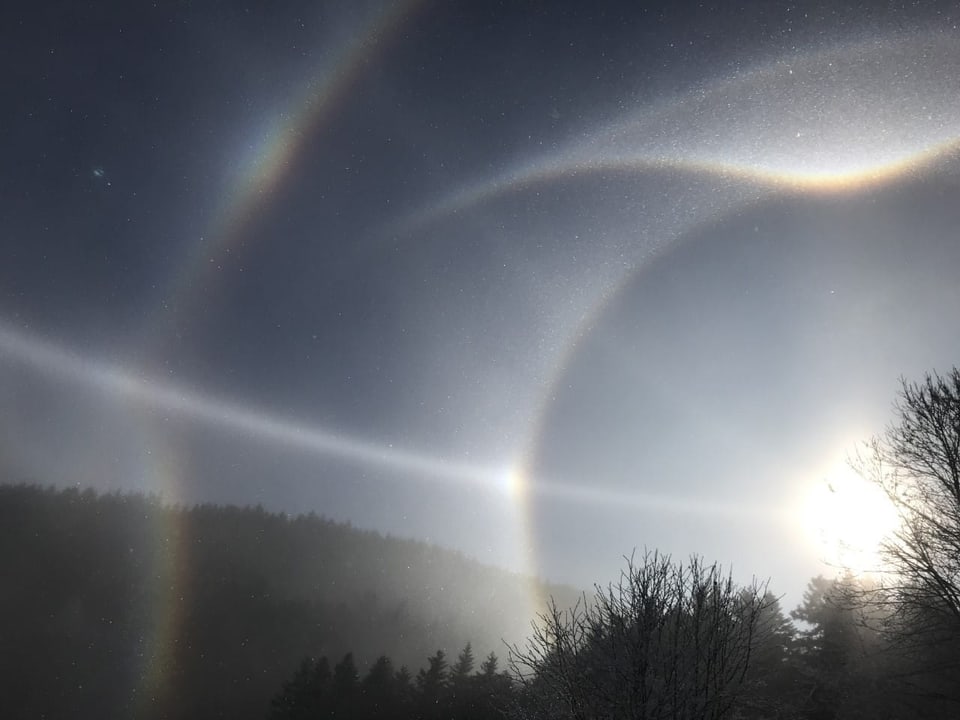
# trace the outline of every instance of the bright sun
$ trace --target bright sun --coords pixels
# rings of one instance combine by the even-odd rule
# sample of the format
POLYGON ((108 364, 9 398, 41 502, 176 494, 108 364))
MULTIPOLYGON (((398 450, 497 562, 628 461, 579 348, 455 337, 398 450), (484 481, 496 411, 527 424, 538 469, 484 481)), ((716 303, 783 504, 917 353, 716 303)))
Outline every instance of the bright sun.
POLYGON ((882 491, 859 476, 844 463, 838 463, 808 492, 803 514, 803 523, 808 534, 823 558, 829 564, 859 574, 869 573, 880 569, 880 547, 885 538, 895 531, 898 523, 896 511, 882 491))
POLYGON ((510 500, 515 502, 519 500, 524 492, 526 486, 526 482, 524 474, 521 468, 517 466, 510 466, 503 470, 498 479, 498 484, 500 489, 510 500))

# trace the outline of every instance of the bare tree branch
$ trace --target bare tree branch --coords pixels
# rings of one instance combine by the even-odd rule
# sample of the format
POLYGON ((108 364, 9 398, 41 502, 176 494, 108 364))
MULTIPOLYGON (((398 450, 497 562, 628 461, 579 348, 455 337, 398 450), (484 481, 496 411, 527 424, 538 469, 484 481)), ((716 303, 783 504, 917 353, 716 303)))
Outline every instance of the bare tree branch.
POLYGON ((756 643, 761 615, 769 598, 764 583, 741 588, 716 564, 708 566, 695 556, 684 566, 656 552, 645 552, 639 562, 630 557, 618 583, 603 588, 597 587, 593 597, 562 613, 553 603, 534 625, 532 638, 525 647, 511 647, 510 662, 514 675, 524 687, 529 703, 527 712, 539 717, 653 719, 659 718, 719 720, 731 715, 756 643))

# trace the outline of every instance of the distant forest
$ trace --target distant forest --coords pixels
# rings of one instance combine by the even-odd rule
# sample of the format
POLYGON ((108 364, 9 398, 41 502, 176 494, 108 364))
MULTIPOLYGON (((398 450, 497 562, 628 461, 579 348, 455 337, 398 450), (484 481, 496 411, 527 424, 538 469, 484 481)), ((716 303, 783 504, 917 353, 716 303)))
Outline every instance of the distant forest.
POLYGON ((898 529, 883 543, 884 572, 811 579, 801 605, 787 615, 765 583, 737 586, 728 571, 695 557, 679 562, 652 550, 632 556, 618 581, 584 595, 563 587, 547 587, 430 545, 361 531, 314 515, 291 517, 257 508, 169 506, 152 497, 0 484, 0 716, 16 718, 212 718, 410 720, 562 719, 663 720, 960 718, 960 369, 904 385, 895 405, 899 420, 865 446, 855 469, 884 493, 898 514, 898 529), (552 600, 538 611, 530 606, 531 594, 552 600))
POLYGON ((415 672, 441 649, 454 656, 470 642, 481 658, 492 652, 504 655, 504 641, 517 641, 530 631, 530 592, 576 602, 577 591, 563 587, 535 586, 529 579, 473 561, 460 554, 425 543, 382 536, 312 514, 292 517, 255 508, 203 505, 188 508, 164 504, 156 497, 0 484, 0 638, 1 716, 21 718, 263 718, 270 712, 270 701, 306 656, 340 658, 349 652, 362 669, 383 655, 415 672))

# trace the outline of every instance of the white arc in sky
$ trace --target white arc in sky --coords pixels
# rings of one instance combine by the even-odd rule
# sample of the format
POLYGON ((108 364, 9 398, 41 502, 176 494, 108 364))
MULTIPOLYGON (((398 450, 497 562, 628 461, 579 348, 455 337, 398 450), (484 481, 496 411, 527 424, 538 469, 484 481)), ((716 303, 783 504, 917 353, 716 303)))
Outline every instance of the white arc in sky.
POLYGON ((245 433, 261 439, 366 464, 393 468, 434 478, 443 478, 485 484, 499 481, 500 472, 487 467, 447 461, 432 456, 331 432, 315 426, 259 412, 249 407, 215 398, 177 385, 139 377, 125 368, 75 354, 49 342, 32 337, 0 323, 0 358, 6 355, 27 364, 34 369, 100 389, 104 392, 215 426, 245 433))
POLYGON ((779 58, 756 69, 702 84, 700 88, 620 116, 608 124, 578 132, 574 141, 561 149, 464 186, 393 224, 405 231, 518 189, 559 177, 608 170, 649 171, 672 168, 754 183, 771 190, 782 188, 821 191, 855 188, 892 178, 955 147, 960 139, 960 96, 949 84, 960 64, 960 46, 950 33, 936 31, 873 39, 779 58))
MULTIPOLYGON (((106 393, 217 427, 247 434, 262 440, 369 465, 384 467, 427 478, 449 480, 478 485, 510 495, 516 490, 512 473, 501 468, 453 462, 423 453, 332 432, 319 427, 260 412, 245 406, 208 396, 186 388, 141 377, 119 366, 78 355, 48 341, 32 337, 0 322, 0 359, 22 363, 35 370, 98 389, 106 393)), ((681 514, 731 514, 754 513, 757 509, 720 507, 704 501, 689 501, 682 498, 581 487, 567 484, 535 482, 524 478, 523 491, 568 501, 623 505, 681 514)))

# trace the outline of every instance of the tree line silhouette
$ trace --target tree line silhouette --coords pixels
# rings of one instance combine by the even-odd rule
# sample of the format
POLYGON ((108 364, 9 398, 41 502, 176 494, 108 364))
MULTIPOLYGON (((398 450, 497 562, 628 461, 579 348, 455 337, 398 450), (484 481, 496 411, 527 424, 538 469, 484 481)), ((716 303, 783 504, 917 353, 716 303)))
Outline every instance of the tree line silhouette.
POLYGON ((491 653, 476 673, 469 643, 450 666, 443 650, 438 650, 415 676, 383 655, 373 663, 362 680, 351 653, 332 667, 327 658, 307 658, 274 696, 269 720, 306 720, 310 718, 360 718, 364 720, 440 720, 650 718, 697 720, 711 718, 824 720, 890 718, 955 718, 960 700, 960 645, 948 642, 927 645, 919 655, 914 645, 895 642, 878 626, 878 608, 865 606, 860 599, 875 586, 849 574, 830 579, 819 576, 810 581, 802 603, 787 616, 776 597, 761 586, 735 588, 716 566, 693 566, 696 583, 681 588, 650 585, 656 575, 689 576, 692 569, 653 553, 625 572, 626 583, 598 590, 589 611, 581 604, 570 610, 549 607, 529 643, 509 649, 508 669, 500 672, 496 655, 491 653))
POLYGON ((451 667, 442 649, 429 657, 427 666, 413 676, 404 665, 397 670, 387 656, 378 657, 361 680, 351 652, 332 667, 326 657, 304 659, 294 675, 273 698, 270 719, 287 720, 328 717, 344 717, 371 720, 386 718, 401 720, 456 718, 463 720, 482 720, 493 717, 502 717, 513 701, 513 687, 509 674, 499 670, 499 657, 492 651, 481 663, 476 673, 472 647, 468 642, 451 667))

